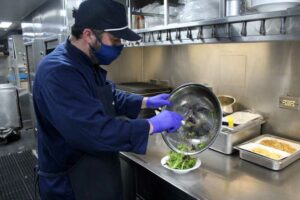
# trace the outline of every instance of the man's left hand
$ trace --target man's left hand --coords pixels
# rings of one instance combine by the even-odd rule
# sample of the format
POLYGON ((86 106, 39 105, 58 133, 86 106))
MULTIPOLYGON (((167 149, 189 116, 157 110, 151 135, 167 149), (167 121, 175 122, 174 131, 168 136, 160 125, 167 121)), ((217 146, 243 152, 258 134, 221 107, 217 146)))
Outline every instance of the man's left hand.
POLYGON ((159 94, 161 95, 157 95, 152 97, 148 97, 146 101, 146 106, 147 108, 151 108, 155 109, 163 106, 171 106, 172 104, 168 99, 170 95, 168 94, 159 94))

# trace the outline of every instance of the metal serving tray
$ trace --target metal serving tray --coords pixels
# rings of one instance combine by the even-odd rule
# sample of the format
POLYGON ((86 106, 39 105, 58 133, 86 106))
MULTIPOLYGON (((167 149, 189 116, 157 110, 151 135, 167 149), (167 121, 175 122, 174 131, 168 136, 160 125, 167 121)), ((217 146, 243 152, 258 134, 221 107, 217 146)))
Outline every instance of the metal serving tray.
POLYGON ((260 135, 261 131, 261 125, 265 122, 261 119, 256 119, 244 125, 240 125, 232 129, 226 128, 226 126, 222 126, 221 132, 218 135, 216 139, 212 145, 209 147, 212 149, 219 152, 226 154, 231 154, 235 151, 234 146, 235 146, 244 142, 260 135))
POLYGON ((239 148, 243 145, 251 143, 254 143, 266 137, 277 139, 291 143, 298 145, 300 145, 300 142, 298 142, 279 137, 267 134, 265 134, 258 137, 239 145, 240 146, 233 147, 238 150, 239 150, 240 154, 239 154, 241 159, 246 160, 265 167, 274 170, 280 170, 286 167, 300 158, 300 152, 299 148, 296 152, 285 158, 280 160, 275 160, 258 154, 241 148, 239 148))

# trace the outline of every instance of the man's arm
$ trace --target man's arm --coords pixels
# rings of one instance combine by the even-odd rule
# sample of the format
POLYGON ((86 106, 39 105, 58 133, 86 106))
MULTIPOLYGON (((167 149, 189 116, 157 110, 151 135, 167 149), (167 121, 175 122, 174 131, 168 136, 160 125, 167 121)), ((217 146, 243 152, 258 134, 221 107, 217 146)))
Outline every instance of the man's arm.
POLYGON ((136 119, 141 110, 144 103, 143 99, 145 98, 143 96, 130 93, 116 89, 113 89, 114 98, 116 111, 117 115, 124 115, 131 119, 136 119))
POLYGON ((118 119, 104 114, 104 105, 96 98, 92 96, 85 81, 77 71, 72 69, 60 68, 48 74, 42 86, 39 97, 39 101, 44 102, 44 104, 39 104, 41 110, 46 113, 45 116, 61 134, 72 147, 93 154, 103 151, 129 151, 137 153, 145 153, 147 144, 150 126, 148 120, 130 120, 118 119))

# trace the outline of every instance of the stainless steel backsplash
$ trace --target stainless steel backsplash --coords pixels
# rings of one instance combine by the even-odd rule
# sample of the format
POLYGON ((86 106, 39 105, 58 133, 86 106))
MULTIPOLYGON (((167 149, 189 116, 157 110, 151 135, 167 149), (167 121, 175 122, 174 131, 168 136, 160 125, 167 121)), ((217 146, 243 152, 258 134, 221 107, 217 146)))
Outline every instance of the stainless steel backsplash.
POLYGON ((290 138, 300 140, 300 111, 286 110, 279 107, 279 96, 286 95, 300 97, 300 42, 274 42, 272 43, 255 43, 233 44, 192 45, 180 46, 153 47, 139 48, 127 48, 119 60, 109 67, 109 77, 117 82, 134 81, 148 81, 152 79, 165 80, 169 80, 171 86, 175 87, 188 82, 205 83, 213 87, 213 91, 217 94, 224 94, 231 95, 237 98, 237 103, 234 110, 253 109, 263 114, 266 120, 262 132, 279 135, 290 138))

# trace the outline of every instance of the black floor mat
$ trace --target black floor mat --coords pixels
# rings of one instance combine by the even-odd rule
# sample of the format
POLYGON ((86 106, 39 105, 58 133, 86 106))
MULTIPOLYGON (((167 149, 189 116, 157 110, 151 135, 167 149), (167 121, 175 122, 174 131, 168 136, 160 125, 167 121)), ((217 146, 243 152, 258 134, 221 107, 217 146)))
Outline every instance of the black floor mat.
MULTIPOLYGON (((34 167, 37 163, 37 160, 30 150, 3 156, 0 157, 0 200, 35 200, 35 189, 34 185, 35 183, 34 178, 34 167)), ((36 199, 40 199, 39 198, 37 193, 36 199)))

